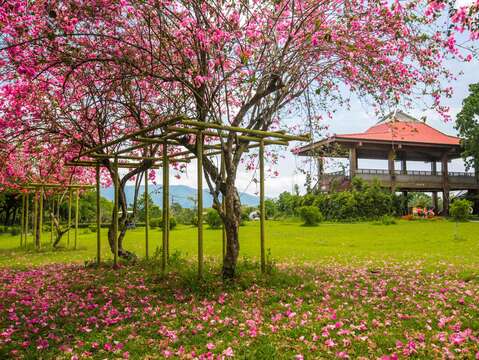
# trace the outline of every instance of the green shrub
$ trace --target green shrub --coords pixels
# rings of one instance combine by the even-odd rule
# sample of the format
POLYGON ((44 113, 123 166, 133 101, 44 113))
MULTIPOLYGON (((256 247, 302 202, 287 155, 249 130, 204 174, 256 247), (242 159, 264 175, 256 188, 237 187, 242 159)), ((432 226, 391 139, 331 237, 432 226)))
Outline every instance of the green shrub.
POLYGON ((381 224, 386 225, 392 225, 396 224, 396 220, 393 216, 387 215, 383 215, 380 220, 381 224))
POLYGON ((299 213, 301 218, 304 222, 304 225, 309 226, 315 226, 319 224, 322 220, 322 215, 318 208, 314 206, 304 206, 299 209, 299 213))
MULTIPOLYGON (((150 228, 163 228, 163 219, 161 218, 152 218, 154 219, 150 219, 149 222, 150 228)), ((169 220, 170 226, 170 230, 174 229, 177 225, 177 221, 176 221, 175 217, 170 217, 169 220)))
POLYGON ((159 228, 162 223, 162 219, 160 218, 153 218, 149 219, 149 224, 150 228, 159 228))
POLYGON ((20 229, 17 227, 14 226, 10 228, 10 235, 15 236, 19 235, 20 233, 20 229))
POLYGON ((472 204, 469 200, 463 199, 458 199, 460 200, 455 200, 450 206, 449 212, 452 218, 456 221, 465 221, 469 219, 471 215, 472 204))
POLYGON ((251 207, 247 206, 249 207, 242 207, 241 211, 240 226, 246 225, 245 224, 245 222, 249 221, 249 214, 257 209, 255 207, 251 207))
POLYGON ((193 209, 185 208, 180 209, 182 210, 176 210, 176 212, 174 215, 177 220, 178 224, 191 225, 197 225, 197 213, 198 212, 193 209))
POLYGON ((97 229, 97 226, 95 225, 90 225, 89 228, 90 232, 95 233, 96 233, 97 229))
POLYGON ((222 220, 218 212, 214 209, 209 209, 207 212, 206 217, 206 221, 209 226, 213 229, 217 229, 221 228, 222 224, 222 220))

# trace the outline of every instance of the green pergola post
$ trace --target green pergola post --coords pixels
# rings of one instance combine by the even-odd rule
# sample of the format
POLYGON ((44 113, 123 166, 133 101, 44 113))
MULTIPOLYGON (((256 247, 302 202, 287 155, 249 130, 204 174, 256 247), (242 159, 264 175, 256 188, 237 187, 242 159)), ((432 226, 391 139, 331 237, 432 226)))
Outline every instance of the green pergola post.
POLYGON ((23 245, 25 240, 25 195, 26 194, 22 193, 22 202, 21 217, 20 226, 21 224, 20 239, 20 249, 23 245))
POLYGON ((101 227, 101 219, 100 196, 100 168, 99 164, 97 164, 96 169, 96 224, 97 246, 97 264, 99 265, 101 261, 101 233, 100 235, 101 227))
POLYGON ((144 195, 145 217, 145 257, 148 261, 149 255, 149 202, 148 195, 149 197, 148 188, 148 170, 145 171, 144 188, 144 195))
POLYGON ((167 158, 167 162, 166 164, 167 166, 163 168, 163 169, 165 173, 165 182, 164 187, 166 195, 166 201, 165 208, 167 217, 166 236, 166 250, 167 262, 169 262, 170 248, 170 207, 169 196, 170 198, 169 189, 169 179, 170 181, 169 172, 169 158, 167 158))
POLYGON ((78 187, 76 190, 75 213, 75 224, 74 243, 74 247, 75 251, 77 249, 78 241, 78 235, 79 215, 79 193, 80 189, 78 187))
POLYGON ((261 272, 265 272, 266 268, 265 249, 265 199, 264 182, 265 178, 264 167, 264 142, 262 139, 260 142, 259 154, 260 176, 260 243, 261 265, 261 272))
POLYGON ((55 204, 54 199, 52 196, 51 205, 51 211, 50 218, 51 222, 50 231, 50 240, 51 244, 53 244, 54 230, 53 232, 54 220, 54 213, 55 209, 54 204, 55 204))
POLYGON ((37 243, 38 219, 38 190, 36 190, 34 194, 34 205, 33 224, 33 243, 36 248, 37 243))
POLYGON ((196 139, 197 143, 197 193, 198 203, 197 207, 198 229, 198 274, 199 278, 203 278, 203 188, 202 184, 203 170, 203 135, 202 131, 199 131, 196 139))
POLYGON ((24 247, 28 246, 27 245, 28 234, 29 226, 29 193, 26 193, 26 198, 25 200, 26 204, 25 225, 25 232, 24 247))
POLYGON ((162 262, 161 266, 162 274, 165 274, 166 270, 166 266, 168 255, 168 231, 169 227, 168 206, 168 186, 169 166, 167 149, 167 145, 166 140, 163 145, 162 153, 163 157, 163 192, 163 200, 162 213, 163 221, 162 244, 162 262))
POLYGON ((115 156, 113 166, 113 174, 114 180, 113 178, 114 190, 114 205, 113 228, 114 252, 114 267, 116 268, 118 265, 118 222, 119 200, 119 193, 118 189, 119 185, 118 176, 118 158, 119 157, 115 156))
POLYGON ((44 191, 43 186, 40 191, 39 206, 39 219, 38 234, 37 239, 38 237, 37 248, 40 249, 41 247, 41 242, 43 227, 43 212, 44 208, 43 203, 44 191))
MULTIPOLYGON (((223 262, 226 255, 226 231, 225 226, 223 221, 222 226, 222 258, 223 262)), ((226 171, 224 155, 224 151, 221 154, 221 177, 223 180, 225 179, 226 171)), ((224 212, 225 210, 225 197, 222 193, 222 208, 224 212)))
POLYGON ((67 236, 67 247, 71 246, 70 245, 70 233, 72 213, 72 201, 73 193, 71 189, 70 188, 69 194, 68 213, 68 229, 67 236))

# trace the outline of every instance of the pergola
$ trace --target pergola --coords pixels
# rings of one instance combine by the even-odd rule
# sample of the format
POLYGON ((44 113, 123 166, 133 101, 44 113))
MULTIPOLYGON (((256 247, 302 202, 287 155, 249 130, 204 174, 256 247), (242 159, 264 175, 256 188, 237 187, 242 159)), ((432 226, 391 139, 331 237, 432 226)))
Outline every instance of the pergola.
MULTIPOLYGON (((81 153, 75 160, 68 163, 69 166, 96 167, 97 209, 97 230, 101 227, 99 211, 100 191, 100 170, 106 160, 113 160, 112 166, 114 193, 113 228, 114 250, 114 267, 118 264, 119 190, 119 168, 138 168, 144 165, 143 161, 150 160, 153 165, 148 167, 145 171, 154 168, 163 168, 163 212, 162 255, 161 270, 164 275, 169 254, 169 169, 170 163, 187 162, 197 158, 197 210, 198 276, 203 277, 203 158, 221 155, 221 175, 225 176, 225 168, 223 154, 224 139, 234 137, 234 148, 242 146, 245 151, 255 148, 259 148, 260 218, 260 248, 261 270, 265 270, 266 263, 265 252, 265 210, 264 205, 265 195, 264 186, 265 172, 264 168, 265 146, 270 145, 276 145, 287 146, 290 141, 309 141, 309 136, 297 136, 287 134, 283 131, 268 131, 195 121, 182 116, 178 116, 163 121, 159 123, 131 133, 81 153), (153 145, 162 145, 162 151, 161 156, 141 156, 136 153, 141 150, 153 145), (182 148, 186 150, 168 154, 169 147, 182 148), (196 142, 185 144, 184 140, 193 136, 196 142)), ((148 259, 149 236, 148 231, 149 224, 148 203, 148 176, 144 176, 144 189, 146 216, 145 244, 146 250, 145 255, 148 259)), ((100 231, 97 234, 98 250, 97 258, 100 259, 100 231)), ((226 251, 225 240, 225 232, 223 227, 223 259, 226 251)))
MULTIPOLYGON (((68 220, 68 244, 70 237, 70 230, 72 218, 72 206, 73 190, 76 194, 74 228, 74 248, 77 249, 78 237, 79 207, 79 191, 83 189, 89 189, 94 187, 93 185, 85 184, 64 184, 42 183, 29 183, 21 186, 22 198, 21 226, 20 237, 20 246, 26 246, 29 226, 29 196, 30 192, 34 194, 33 201, 34 208, 33 210, 32 233, 34 241, 37 237, 37 229, 41 229, 38 233, 38 243, 41 244, 41 239, 44 215, 43 213, 44 203, 44 196, 45 190, 54 191, 69 191, 68 220), (37 218, 39 223, 37 225, 37 218)), ((53 218, 52 216, 51 235, 53 241, 53 218)), ((59 207, 60 203, 58 202, 57 206, 59 207)))

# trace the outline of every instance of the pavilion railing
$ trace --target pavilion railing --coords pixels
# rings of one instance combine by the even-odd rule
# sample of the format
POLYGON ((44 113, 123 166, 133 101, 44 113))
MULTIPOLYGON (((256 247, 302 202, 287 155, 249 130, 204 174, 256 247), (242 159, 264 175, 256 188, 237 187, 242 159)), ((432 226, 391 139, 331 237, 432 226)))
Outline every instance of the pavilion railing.
MULTIPOLYGON (((393 174, 398 175, 421 176, 441 176, 444 174, 440 171, 436 172, 419 170, 409 170, 405 171, 401 170, 395 170, 393 174)), ((357 175, 390 175, 389 170, 385 169, 357 169, 353 172, 357 175)), ((342 170, 337 172, 325 173, 321 176, 327 178, 336 177, 345 177, 350 175, 346 171, 342 170)), ((448 172, 448 177, 475 177, 476 175, 470 172, 448 172)))

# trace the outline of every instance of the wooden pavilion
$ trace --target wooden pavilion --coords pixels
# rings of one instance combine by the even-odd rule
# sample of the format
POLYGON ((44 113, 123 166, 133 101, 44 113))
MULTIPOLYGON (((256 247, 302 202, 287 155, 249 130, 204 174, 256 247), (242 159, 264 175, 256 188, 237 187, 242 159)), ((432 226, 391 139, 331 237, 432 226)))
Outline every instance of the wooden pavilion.
POLYGON ((358 177, 368 182, 372 182, 377 179, 383 187, 388 187, 393 191, 403 191, 406 195, 408 191, 431 192, 435 209, 439 209, 437 192, 442 192, 443 206, 443 213, 448 214, 450 191, 467 191, 477 195, 479 191, 479 185, 478 168, 475 173, 459 172, 450 172, 447 166, 452 159, 461 158, 461 149, 460 138, 444 134, 427 124, 400 111, 388 115, 363 133, 337 134, 300 148, 295 151, 299 156, 314 156, 318 162, 318 182, 315 189, 322 191, 341 190, 350 186, 352 177, 358 177), (342 171, 331 173, 325 173, 323 164, 324 158, 349 158, 349 171, 342 171), (387 160, 388 165, 387 169, 359 169, 358 164, 358 159, 378 159, 387 160), (406 161, 416 161, 430 163, 430 171, 408 170, 406 161), (400 169, 396 169, 395 161, 400 161, 400 169), (440 171, 436 164, 440 162, 440 171))

